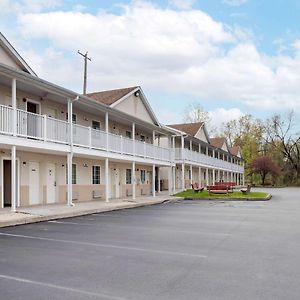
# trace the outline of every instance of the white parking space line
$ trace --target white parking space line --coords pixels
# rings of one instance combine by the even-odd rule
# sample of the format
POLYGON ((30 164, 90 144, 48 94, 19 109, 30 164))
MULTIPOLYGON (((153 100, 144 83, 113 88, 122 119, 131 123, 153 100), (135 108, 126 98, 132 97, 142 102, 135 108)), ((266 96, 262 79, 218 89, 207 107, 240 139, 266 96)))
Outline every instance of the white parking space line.
MULTIPOLYGON (((159 228, 160 232, 164 231, 165 232, 173 232, 186 234, 199 235, 213 235, 226 236, 231 235, 231 233, 213 232, 205 231, 194 231, 173 229, 163 228, 159 228)), ((62 224, 66 225, 87 226, 91 226, 104 228, 101 224, 93 223, 70 222, 66 221, 58 221, 54 220, 52 221, 47 221, 47 223, 62 224)), ((135 228, 135 230, 150 230, 154 228, 139 225, 138 227, 134 226, 131 226, 127 224, 118 225, 116 224, 110 225, 112 224, 105 224, 105 228, 107 227, 116 228, 125 228, 123 227, 130 228, 135 228)))
POLYGON ((52 284, 38 281, 31 280, 23 278, 16 277, 0 274, 0 279, 10 280, 19 282, 27 284, 37 285, 50 288, 67 291, 70 292, 79 293, 86 296, 93 296, 101 299, 106 298, 106 299, 119 300, 127 300, 129 299, 109 295, 101 293, 95 293, 78 289, 52 284))
POLYGON ((4 236, 13 237, 23 238, 28 239, 32 239, 50 241, 64 243, 81 245, 97 247, 116 249, 127 250, 150 253, 161 254, 178 256, 182 256, 198 258, 205 258, 208 256, 203 255, 186 253, 182 252, 177 252, 162 250, 149 249, 141 248, 136 247, 122 246, 107 244, 96 243, 82 242, 69 240, 65 240, 50 238, 32 236, 16 234, 12 234, 0 232, 0 235, 4 236))

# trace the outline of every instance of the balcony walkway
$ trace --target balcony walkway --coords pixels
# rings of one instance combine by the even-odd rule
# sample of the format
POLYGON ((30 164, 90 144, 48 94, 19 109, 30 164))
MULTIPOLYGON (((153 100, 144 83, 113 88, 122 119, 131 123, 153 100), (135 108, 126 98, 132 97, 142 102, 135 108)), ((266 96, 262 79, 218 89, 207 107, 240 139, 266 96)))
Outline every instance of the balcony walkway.
POLYGON ((144 197, 137 197, 134 201, 130 198, 120 199, 114 199, 107 203, 103 200, 97 201, 81 202, 75 203, 74 207, 67 206, 66 204, 51 204, 17 208, 17 212, 11 212, 10 208, 5 208, 0 210, 0 227, 4 227, 25 224, 59 219, 84 215, 99 213, 123 209, 132 208, 156 204, 160 204, 166 201, 180 199, 172 196, 169 196, 167 192, 162 192, 155 197, 150 196, 144 197))

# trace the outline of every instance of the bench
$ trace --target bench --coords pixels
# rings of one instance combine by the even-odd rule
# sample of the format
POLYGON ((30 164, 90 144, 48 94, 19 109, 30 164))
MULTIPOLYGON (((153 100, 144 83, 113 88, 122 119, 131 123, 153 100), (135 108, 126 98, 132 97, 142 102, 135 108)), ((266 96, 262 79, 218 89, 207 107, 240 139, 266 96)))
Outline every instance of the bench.
POLYGON ((204 189, 204 187, 199 187, 197 183, 192 183, 191 186, 194 192, 197 193, 200 191, 201 193, 204 189))
POLYGON ((249 194, 251 190, 251 187, 248 183, 247 188, 243 188, 240 190, 242 194, 249 194))
POLYGON ((207 186, 207 189, 210 194, 212 193, 215 194, 228 194, 229 192, 228 186, 222 185, 214 185, 210 186, 207 186))

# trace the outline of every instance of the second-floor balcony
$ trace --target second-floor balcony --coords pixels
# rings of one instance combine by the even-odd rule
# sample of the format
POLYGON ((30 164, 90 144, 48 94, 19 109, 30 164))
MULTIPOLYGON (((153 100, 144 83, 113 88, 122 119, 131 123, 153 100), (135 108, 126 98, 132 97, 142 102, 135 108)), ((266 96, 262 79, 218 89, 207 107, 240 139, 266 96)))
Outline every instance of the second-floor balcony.
POLYGON ((227 171, 241 173, 243 173, 244 169, 243 166, 226 161, 209 156, 195 151, 192 151, 188 149, 176 148, 175 151, 175 159, 180 161, 184 161, 188 163, 195 163, 204 167, 220 169, 227 171))
MULTIPOLYGON (((50 116, 36 114, 18 109, 16 111, 16 121, 14 125, 14 110, 8 106, 0 105, 0 134, 14 135, 14 130, 17 137, 33 139, 51 143, 56 143, 68 145, 71 143, 70 132, 70 125, 68 122, 49 117, 50 116)), ((89 127, 74 124, 72 125, 73 137, 73 145, 76 147, 81 147, 105 151, 126 155, 144 158, 148 158, 165 162, 171 162, 172 160, 170 149, 156 146, 155 145, 125 137, 89 127)))

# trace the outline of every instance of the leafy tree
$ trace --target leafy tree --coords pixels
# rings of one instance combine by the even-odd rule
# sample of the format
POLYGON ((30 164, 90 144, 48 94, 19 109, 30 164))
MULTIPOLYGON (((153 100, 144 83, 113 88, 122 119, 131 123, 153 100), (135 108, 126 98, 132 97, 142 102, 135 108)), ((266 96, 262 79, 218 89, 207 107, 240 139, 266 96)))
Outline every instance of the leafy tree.
POLYGON ((249 173, 254 174, 259 174, 261 178, 262 186, 263 184, 264 186, 267 175, 271 175, 273 179, 280 174, 280 170, 278 166, 275 164, 270 156, 259 156, 252 161, 250 165, 251 172, 249 173))

